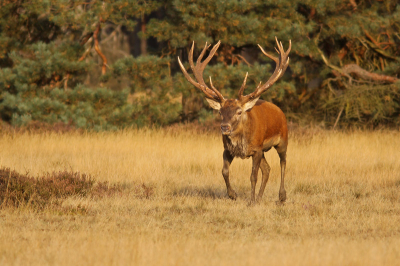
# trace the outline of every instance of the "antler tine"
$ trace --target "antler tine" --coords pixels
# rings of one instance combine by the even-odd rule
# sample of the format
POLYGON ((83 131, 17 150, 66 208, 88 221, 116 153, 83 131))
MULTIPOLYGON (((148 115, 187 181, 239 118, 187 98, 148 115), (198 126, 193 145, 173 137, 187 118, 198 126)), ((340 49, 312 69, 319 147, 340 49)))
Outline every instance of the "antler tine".
POLYGON ((206 97, 213 99, 215 99, 215 95, 210 94, 204 87, 192 79, 190 75, 187 72, 185 68, 180 60, 179 56, 178 58, 178 62, 183 73, 187 80, 193 85, 197 88, 201 90, 205 95, 206 93, 206 97))
POLYGON ((289 40, 289 47, 287 51, 285 53, 285 58, 287 58, 286 62, 284 62, 284 67, 282 71, 281 75, 283 75, 283 72, 284 74, 289 64, 289 58, 288 56, 291 49, 291 40, 289 40))
MULTIPOLYGON (((212 58, 219 47, 219 46, 221 42, 222 41, 217 41, 219 42, 215 45, 214 46, 210 52, 208 57, 203 61, 205 62, 202 62, 202 66, 203 64, 205 68, 206 64, 207 65, 212 58)), ((210 44, 208 47, 211 46, 210 44)))
POLYGON ((212 81, 211 76, 209 76, 211 88, 216 95, 217 93, 217 95, 220 99, 224 99, 223 95, 214 87, 212 81))
POLYGON ((259 44, 260 50, 261 48, 262 53, 274 61, 275 61, 276 65, 274 72, 267 82, 262 85, 258 85, 254 92, 246 96, 241 97, 245 102, 258 97, 279 79, 283 74, 288 66, 289 62, 289 58, 288 56, 291 49, 291 41, 289 41, 289 47, 287 51, 285 51, 282 44, 283 43, 278 41, 277 37, 275 37, 278 48, 279 49, 275 49, 279 55, 279 58, 276 57, 268 54, 263 49, 259 44))
MULTIPOLYGON (((279 59, 278 58, 267 53, 265 51, 258 43, 258 45, 263 54, 265 55, 277 63, 279 62, 279 59)), ((278 49, 277 52, 279 52, 278 49)), ((276 48, 275 49, 276 51, 276 48)))
POLYGON ((202 91, 206 96, 208 98, 216 100, 222 102, 224 98, 221 93, 219 93, 213 86, 212 89, 208 88, 208 87, 204 81, 203 77, 203 73, 204 69, 213 56, 220 45, 220 40, 213 48, 207 58, 202 63, 201 61, 206 51, 211 45, 206 44, 198 58, 195 66, 193 61, 194 41, 190 50, 188 59, 190 66, 197 81, 193 80, 187 72, 183 65, 178 57, 179 64, 184 75, 190 83, 202 91))
POLYGON ((280 58, 283 65, 281 75, 279 76, 282 76, 285 72, 289 64, 289 59, 288 55, 291 49, 291 40, 289 40, 289 47, 287 51, 286 52, 284 51, 282 43, 280 41, 280 47, 281 53, 280 51, 281 57, 282 58, 280 58), (285 59, 286 61, 284 61, 285 59), (286 59, 287 57, 287 60, 286 59))
POLYGON ((194 42, 193 40, 192 46, 190 50, 188 58, 190 66, 192 70, 193 72, 195 68, 193 60, 194 43, 194 42))
POLYGON ((199 88, 199 84, 193 80, 189 74, 187 72, 185 68, 180 60, 179 55, 178 58, 178 62, 183 73, 187 80, 193 85, 199 88))
POLYGON ((239 100, 241 100, 243 96, 244 88, 245 90, 248 74, 248 72, 247 72, 241 87, 239 90, 238 94, 239 100))
POLYGON ((213 94, 214 95, 212 98, 222 101, 225 98, 219 92, 217 93, 209 88, 207 86, 203 78, 203 72, 206 66, 212 58, 214 55, 220 44, 220 40, 212 49, 206 59, 202 62, 201 61, 201 60, 205 53, 207 49, 207 48, 211 46, 206 44, 196 62, 196 66, 193 66, 192 69, 195 77, 199 84, 203 86, 204 90, 208 92, 209 94, 213 94))
POLYGON ((208 45, 206 41, 205 46, 199 56, 196 62, 197 64, 201 64, 201 61, 206 51, 211 45, 212 44, 208 45))

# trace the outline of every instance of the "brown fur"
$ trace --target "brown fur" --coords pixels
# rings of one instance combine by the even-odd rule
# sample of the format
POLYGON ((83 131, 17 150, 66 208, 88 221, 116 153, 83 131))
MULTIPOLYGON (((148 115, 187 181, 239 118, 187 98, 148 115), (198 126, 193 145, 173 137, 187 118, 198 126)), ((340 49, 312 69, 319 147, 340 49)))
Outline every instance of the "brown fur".
POLYGON ((259 150, 261 148, 265 152, 269 150, 272 146, 277 146, 277 142, 279 143, 281 148, 286 147, 288 142, 288 135, 286 118, 282 111, 275 105, 269 102, 266 102, 262 100, 258 100, 255 106, 244 114, 248 116, 243 118, 242 123, 234 132, 234 137, 223 136, 224 148, 228 150, 236 157, 247 158, 253 155, 255 151, 259 150))
POLYGON ((219 110, 222 118, 221 129, 225 151, 223 155, 224 163, 222 172, 227 188, 228 196, 233 199, 236 199, 236 192, 231 188, 229 178, 229 167, 234 157, 239 157, 243 159, 251 156, 253 160, 253 164, 251 178, 251 195, 250 204, 255 204, 255 189, 259 167, 262 171, 262 181, 257 200, 261 199, 269 176, 270 168, 263 154, 274 146, 280 156, 281 170, 281 185, 279 193, 279 202, 283 203, 286 199, 286 192, 284 188, 284 176, 286 164, 286 152, 288 140, 287 125, 285 116, 281 110, 274 104, 259 100, 260 95, 264 92, 282 76, 289 64, 289 59, 288 55, 291 48, 291 41, 289 41, 289 49, 285 52, 281 42, 275 37, 278 48, 279 58, 268 54, 259 46, 263 54, 276 62, 276 69, 266 83, 260 84, 256 87, 255 91, 245 96, 243 94, 246 86, 247 74, 239 91, 239 96, 238 100, 226 99, 223 96, 213 85, 210 77, 210 88, 204 83, 203 74, 204 69, 213 56, 220 45, 220 41, 213 47, 206 59, 202 63, 202 59, 208 46, 207 42, 194 66, 193 58, 194 42, 189 53, 189 63, 197 82, 189 75, 178 57, 179 64, 184 75, 190 83, 201 90, 206 96, 207 101, 213 109, 219 110))
POLYGON ((223 174, 227 187, 229 198, 236 199, 236 194, 230 185, 229 178, 229 167, 234 157, 239 157, 243 159, 253 157, 253 167, 251 176, 252 190, 250 204, 255 204, 255 187, 257 180, 258 169, 261 168, 263 176, 261 185, 257 200, 261 200, 269 175, 270 168, 264 157, 264 153, 274 147, 277 151, 281 159, 281 186, 279 196, 280 202, 286 201, 286 193, 284 187, 284 174, 286 162, 286 153, 288 142, 288 134, 286 118, 283 112, 275 105, 269 102, 258 100, 254 106, 249 110, 244 112, 239 116, 237 113, 241 111, 242 105, 239 100, 226 100, 221 106, 220 112, 222 117, 221 128, 225 127, 230 129, 230 134, 223 130, 224 160, 223 174))

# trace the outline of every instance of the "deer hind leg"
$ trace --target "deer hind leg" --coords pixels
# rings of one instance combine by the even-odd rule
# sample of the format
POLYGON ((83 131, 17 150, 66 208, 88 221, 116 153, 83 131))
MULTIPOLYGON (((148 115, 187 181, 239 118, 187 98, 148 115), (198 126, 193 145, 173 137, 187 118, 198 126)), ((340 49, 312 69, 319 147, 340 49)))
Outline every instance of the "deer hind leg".
POLYGON ((224 150, 223 157, 223 165, 222 174, 224 178, 226 185, 227 189, 227 193, 230 199, 235 200, 236 200, 237 196, 236 192, 232 189, 230 184, 229 177, 229 169, 230 165, 233 160, 233 157, 228 150, 224 150))
POLYGON ((260 165, 260 167, 262 171, 262 180, 258 196, 257 197, 257 202, 260 202, 264 192, 267 182, 269 178, 270 170, 271 169, 263 154, 260 165))
POLYGON ((284 180, 286 164, 286 150, 283 152, 279 153, 281 170, 281 181, 279 193, 279 202, 282 203, 286 201, 286 191, 284 187, 284 180))
POLYGON ((275 148, 280 158, 281 174, 281 181, 279 193, 279 202, 276 203, 281 204, 285 202, 286 200, 286 191, 284 187, 284 182, 286 163, 286 162, 287 142, 288 141, 281 141, 275 148))

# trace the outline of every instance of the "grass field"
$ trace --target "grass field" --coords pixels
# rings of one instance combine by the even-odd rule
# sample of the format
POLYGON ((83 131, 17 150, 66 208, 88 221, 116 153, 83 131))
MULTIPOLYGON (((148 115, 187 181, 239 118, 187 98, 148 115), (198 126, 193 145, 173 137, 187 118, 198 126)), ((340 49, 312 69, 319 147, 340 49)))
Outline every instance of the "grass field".
POLYGON ((215 134, 176 130, 129 130, 115 133, 59 134, 52 133, 32 134, 0 134, 0 167, 9 167, 19 172, 37 176, 47 172, 65 170, 89 174, 97 180, 122 185, 123 191, 113 196, 100 198, 72 197, 65 200, 62 205, 87 209, 84 213, 62 213, 50 210, 38 211, 27 208, 0 208, 0 265, 393 265, 400 265, 400 131, 353 132, 347 133, 314 130, 298 131, 290 136, 287 163, 286 187, 288 199, 284 206, 277 206, 279 183, 279 158, 273 149, 265 155, 272 169, 262 202, 256 206, 249 208, 251 160, 235 159, 231 167, 231 182, 238 195, 238 201, 232 201, 227 198, 223 179, 221 174, 223 149, 221 137, 215 134), (146 194, 138 195, 134 191, 139 185, 147 189, 146 194))

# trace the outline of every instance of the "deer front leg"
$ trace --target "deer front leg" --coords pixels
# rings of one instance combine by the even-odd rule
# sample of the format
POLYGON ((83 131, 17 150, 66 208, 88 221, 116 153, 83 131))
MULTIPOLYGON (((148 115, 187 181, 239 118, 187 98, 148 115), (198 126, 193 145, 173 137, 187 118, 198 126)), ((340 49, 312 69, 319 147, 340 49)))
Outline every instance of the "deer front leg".
POLYGON ((260 165, 260 167, 262 171, 262 180, 259 192, 257 198, 257 202, 260 202, 264 192, 267 182, 269 178, 270 170, 271 169, 263 154, 260 165))
POLYGON ((251 181, 251 197, 249 205, 254 205, 255 203, 255 189, 257 181, 257 177, 260 166, 261 160, 263 156, 263 152, 262 151, 258 151, 252 156, 253 162, 252 171, 250 179, 251 181))
POLYGON ((224 178, 226 185, 227 189, 227 193, 230 199, 235 200, 236 200, 237 196, 236 192, 232 189, 230 184, 229 177, 229 168, 231 163, 233 159, 233 157, 228 150, 224 150, 223 157, 223 165, 222 174, 224 178))

